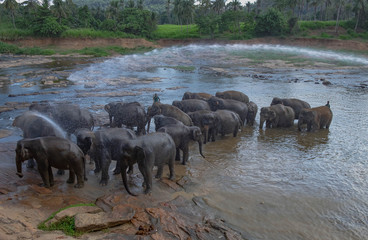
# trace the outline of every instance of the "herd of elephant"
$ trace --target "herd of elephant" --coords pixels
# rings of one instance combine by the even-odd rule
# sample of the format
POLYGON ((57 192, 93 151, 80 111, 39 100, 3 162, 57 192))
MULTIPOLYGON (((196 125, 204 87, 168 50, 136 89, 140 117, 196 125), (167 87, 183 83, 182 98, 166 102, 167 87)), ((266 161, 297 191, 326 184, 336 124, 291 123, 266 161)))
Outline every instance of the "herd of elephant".
MULTIPOLYGON (((121 174, 124 186, 129 194, 134 195, 130 190, 127 181, 127 174, 133 173, 133 166, 136 162, 143 177, 144 192, 149 193, 152 189, 152 179, 153 167, 157 166, 156 178, 160 178, 162 174, 164 165, 168 164, 170 172, 170 180, 175 178, 174 166, 176 160, 182 160, 182 165, 187 163, 189 155, 189 143, 193 141, 198 142, 200 155, 205 158, 202 152, 202 144, 211 141, 215 141, 217 136, 231 134, 235 137, 243 125, 253 126, 259 108, 244 93, 237 91, 216 92, 215 96, 207 93, 196 93, 186 92, 181 101, 173 101, 172 105, 155 102, 146 111, 143 105, 137 102, 110 102, 103 107, 109 115, 109 123, 94 131, 94 117, 88 110, 73 104, 64 104, 35 103, 30 106, 28 111, 15 118, 13 125, 23 130, 24 139, 17 141, 16 158, 17 175, 22 177, 22 163, 28 159, 27 167, 34 167, 35 161, 45 187, 54 186, 52 167, 58 168, 60 175, 63 170, 69 170, 68 183, 74 183, 77 176, 77 188, 83 187, 86 176, 85 166, 87 153, 95 164, 95 173, 101 172, 100 185, 107 185, 109 178, 108 171, 112 160, 116 160, 116 167, 113 174, 121 174), (149 133, 152 117, 155 124, 155 132, 149 133), (72 133, 77 141, 70 140, 72 133)), ((298 118, 298 128, 301 132, 303 125, 307 124, 307 131, 319 129, 324 127, 329 128, 332 120, 332 113, 329 106, 323 106, 312 108, 307 102, 297 99, 286 99, 274 98, 270 106, 260 108, 260 129, 266 121, 266 128, 285 127, 290 127, 294 125, 294 120, 298 118)))

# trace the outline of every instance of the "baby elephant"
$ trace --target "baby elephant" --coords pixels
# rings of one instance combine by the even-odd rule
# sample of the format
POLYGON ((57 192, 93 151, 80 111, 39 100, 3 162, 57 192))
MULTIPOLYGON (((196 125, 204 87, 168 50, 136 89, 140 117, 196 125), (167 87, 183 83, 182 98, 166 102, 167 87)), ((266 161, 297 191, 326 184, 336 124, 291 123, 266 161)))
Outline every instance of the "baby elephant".
POLYGON ((19 140, 17 143, 16 152, 16 160, 17 174, 19 177, 23 177, 22 170, 22 162, 29 159, 33 158, 36 160, 39 172, 42 178, 44 186, 48 188, 54 185, 53 173, 52 172, 52 167, 65 170, 69 169, 69 178, 66 183, 74 183, 76 174, 77 178, 77 184, 73 187, 78 188, 82 188, 84 185, 85 173, 85 159, 82 150, 75 144, 69 140, 57 137, 50 136, 48 137, 43 137, 19 140))

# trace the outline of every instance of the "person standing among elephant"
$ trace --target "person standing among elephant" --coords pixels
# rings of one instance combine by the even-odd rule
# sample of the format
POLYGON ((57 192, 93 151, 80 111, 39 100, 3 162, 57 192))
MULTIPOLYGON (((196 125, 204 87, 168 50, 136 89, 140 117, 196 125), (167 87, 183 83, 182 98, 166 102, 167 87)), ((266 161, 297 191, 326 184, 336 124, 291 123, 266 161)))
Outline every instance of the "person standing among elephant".
POLYGON ((153 101, 154 103, 159 102, 160 102, 160 98, 158 96, 156 92, 153 97, 153 101))
POLYGON ((328 104, 324 105, 330 108, 330 104, 328 100, 327 103, 328 104))

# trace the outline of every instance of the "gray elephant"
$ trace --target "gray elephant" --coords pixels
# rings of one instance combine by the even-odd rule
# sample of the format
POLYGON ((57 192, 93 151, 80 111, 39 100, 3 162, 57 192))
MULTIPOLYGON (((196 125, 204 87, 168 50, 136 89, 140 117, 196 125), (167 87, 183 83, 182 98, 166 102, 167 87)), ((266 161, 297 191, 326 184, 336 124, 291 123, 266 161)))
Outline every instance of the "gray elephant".
POLYGON ((185 125, 190 126, 194 125, 190 117, 184 112, 178 108, 172 105, 168 104, 163 104, 159 102, 158 102, 151 104, 153 105, 149 107, 147 111, 148 121, 147 131, 149 131, 151 119, 153 116, 158 115, 160 114, 165 116, 174 118, 182 122, 185 125))
POLYGON ((258 107, 254 102, 250 101, 251 102, 247 103, 248 108, 248 112, 246 118, 246 124, 250 126, 253 126, 255 121, 256 116, 258 111, 258 107))
POLYGON ((87 128, 93 130, 94 126, 94 119, 91 113, 86 109, 81 109, 78 105, 74 104, 64 103, 55 104, 51 105, 50 103, 35 103, 29 106, 29 110, 33 111, 37 111, 49 116, 57 123, 70 135, 74 133, 77 129, 82 128, 87 128))
POLYGON ((211 97, 212 97, 212 95, 207 93, 199 93, 185 92, 183 95, 182 100, 191 99, 198 99, 206 101, 211 97))
MULTIPOLYGON (((109 176, 108 171, 112 160, 116 160, 117 162, 114 174, 119 174, 121 169, 120 165, 121 153, 120 149, 123 144, 128 141, 136 138, 134 131, 124 128, 103 128, 92 133, 84 132, 80 132, 77 138, 77 145, 84 149, 88 151, 91 158, 95 163, 95 173, 102 171, 100 185, 104 186, 108 184, 109 176)), ((129 172, 133 172, 133 166, 129 164, 129 172)))
POLYGON ((140 136, 135 140, 131 140, 122 146, 122 151, 121 172, 124 185, 129 194, 133 195, 129 189, 127 182, 126 168, 131 164, 136 162, 144 178, 145 194, 150 193, 152 188, 152 173, 154 165, 158 167, 156 178, 161 178, 163 170, 164 164, 168 164, 170 172, 170 179, 174 181, 175 177, 174 166, 175 162, 176 146, 171 136, 166 133, 160 132, 156 132, 140 136))
POLYGON ((308 109, 302 109, 299 116, 298 125, 298 130, 300 131, 302 130, 302 126, 303 124, 307 124, 307 131, 310 131, 324 128, 328 129, 332 121, 333 115, 332 111, 331 110, 328 106, 319 106, 321 107, 317 107, 308 109))
POLYGON ((105 105, 105 109, 109 114, 110 118, 110 123, 111 123, 110 127, 122 127, 123 124, 128 128, 134 129, 132 128, 137 126, 137 133, 138 135, 142 134, 146 134, 145 126, 147 122, 147 116, 146 112, 144 108, 141 104, 137 102, 125 103, 117 102, 119 103, 112 103, 105 105), (111 122, 112 118, 112 124, 111 122))
POLYGON ((230 91, 218 92, 216 92, 215 96, 221 98, 226 99, 230 99, 239 101, 244 103, 248 103, 249 101, 249 97, 245 94, 241 92, 232 90, 228 90, 230 91))
POLYGON ((243 124, 238 114, 232 111, 228 110, 217 110, 215 113, 217 117, 218 120, 217 131, 221 136, 225 136, 227 134, 233 134, 233 138, 237 136, 239 130, 243 124))
POLYGON ((73 187, 80 188, 84 186, 84 180, 86 179, 85 170, 85 161, 84 154, 78 146, 69 140, 62 138, 50 136, 52 137, 43 137, 19 140, 17 143, 16 152, 16 160, 17 174, 19 177, 23 177, 22 170, 22 162, 29 159, 33 158, 37 161, 38 170, 42 178, 44 186, 48 188, 54 185, 53 173, 52 172, 52 167, 65 170, 69 169, 69 178, 66 183, 74 183, 76 174, 77 178, 77 184, 73 187))
MULTIPOLYGON (((54 136, 62 138, 66 138, 66 133, 61 129, 59 125, 51 119, 44 115, 38 112, 32 111, 26 111, 20 115, 15 118, 12 125, 19 128, 23 131, 23 138, 33 138, 47 136, 54 136)), ((27 168, 33 168, 35 164, 33 159, 29 159, 27 163, 27 168)))
POLYGON ((138 106, 143 107, 139 102, 130 102, 114 101, 116 102, 111 102, 107 104, 104 106, 104 110, 109 114, 109 118, 110 122, 109 121, 110 128, 113 124, 113 121, 114 117, 118 116, 120 113, 118 112, 119 106, 130 105, 134 105, 138 106))
POLYGON ((301 110, 307 108, 311 108, 310 104, 302 100, 293 98, 285 99, 274 97, 271 103, 271 105, 282 104, 289 107, 293 108, 295 115, 295 119, 298 119, 300 114, 301 110))
POLYGON ((229 99, 224 99, 216 97, 211 97, 208 101, 212 111, 215 111, 219 109, 223 109, 230 110, 238 114, 242 120, 243 124, 246 123, 246 118, 248 114, 248 107, 246 103, 235 100, 229 99))
POLYGON ((260 117, 260 124, 259 128, 262 129, 263 127, 264 122, 266 121, 266 127, 270 128, 285 127, 289 127, 293 126, 295 114, 293 109, 291 107, 285 106, 281 104, 276 104, 278 105, 273 105, 269 107, 265 107, 261 108, 260 117))
POLYGON ((163 132, 167 133, 171 136, 175 143, 176 147, 176 160, 180 160, 180 149, 183 153, 183 155, 182 164, 185 165, 188 160, 189 156, 189 143, 192 141, 198 142, 199 150, 200 154, 204 159, 204 155, 202 153, 202 133, 199 127, 195 126, 191 126, 189 127, 182 124, 171 124, 165 126, 158 129, 158 132, 163 132))
POLYGON ((215 138, 217 134, 217 128, 219 121, 215 112, 207 110, 199 110, 201 111, 197 111, 188 113, 192 120, 194 125, 199 127, 200 128, 203 135, 204 135, 204 139, 203 143, 206 144, 209 140, 215 141, 215 138))
POLYGON ((211 110, 210 106, 209 105, 206 101, 198 99, 188 99, 184 100, 178 101, 173 101, 172 105, 177 107, 181 110, 186 113, 192 112, 200 110, 211 110))
POLYGON ((170 124, 174 124, 185 125, 182 122, 176 119, 171 117, 167 117, 163 115, 156 115, 152 118, 154 118, 155 127, 155 131, 156 131, 160 128, 170 124))

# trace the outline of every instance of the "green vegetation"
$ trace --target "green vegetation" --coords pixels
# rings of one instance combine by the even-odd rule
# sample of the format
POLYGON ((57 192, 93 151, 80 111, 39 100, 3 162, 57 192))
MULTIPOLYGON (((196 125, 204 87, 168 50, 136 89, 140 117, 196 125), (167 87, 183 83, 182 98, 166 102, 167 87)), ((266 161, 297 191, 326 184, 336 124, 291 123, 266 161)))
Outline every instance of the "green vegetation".
MULTIPOLYGON (((345 40, 352 39, 368 40, 368 27, 367 0, 311 0, 307 1, 285 0, 258 0, 254 3, 247 2, 244 7, 238 0, 232 0, 226 4, 225 0, 217 0, 213 1, 205 0, 196 1, 192 0, 149 0, 144 4, 143 0, 130 0, 126 1, 118 0, 53 0, 51 5, 51 0, 33 1, 25 1, 20 4, 14 0, 0 0, 0 40, 15 40, 30 37, 79 38, 146 38, 152 40, 165 38, 174 39, 199 38, 208 39, 248 39, 256 37, 274 36, 284 38, 290 36, 317 38, 333 38, 345 40)), ((1 49, 2 53, 30 54, 34 52, 41 54, 51 54, 51 52, 40 49, 19 49, 2 44, 1 49)), ((82 52, 98 56, 106 56, 117 50, 97 48, 92 49, 83 49, 82 52)))
POLYGON ((75 231, 75 222, 73 217, 67 217, 63 219, 63 220, 49 226, 46 226, 46 222, 54 218, 56 214, 66 209, 74 207, 83 206, 97 206, 93 203, 89 203, 91 204, 77 204, 68 206, 57 211, 52 214, 49 218, 42 222, 38 225, 38 229, 46 231, 50 231, 59 230, 63 231, 66 235, 77 237, 78 236, 80 236, 84 233, 75 231))

